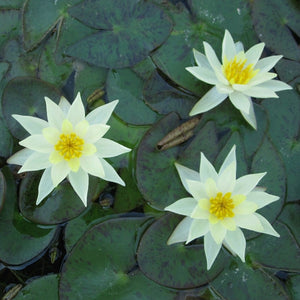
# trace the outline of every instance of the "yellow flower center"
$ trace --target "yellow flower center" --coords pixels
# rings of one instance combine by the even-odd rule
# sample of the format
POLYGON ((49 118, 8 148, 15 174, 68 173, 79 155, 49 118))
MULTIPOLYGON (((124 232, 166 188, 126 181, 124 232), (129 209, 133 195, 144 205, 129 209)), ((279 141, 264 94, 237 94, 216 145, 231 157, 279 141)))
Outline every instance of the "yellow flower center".
POLYGON ((231 198, 231 193, 229 192, 223 195, 220 191, 215 198, 210 198, 210 207, 209 211, 210 213, 215 215, 218 219, 222 220, 226 217, 233 217, 234 215, 233 210, 235 206, 232 199, 231 198))
POLYGON ((253 64, 249 64, 246 68, 245 65, 247 60, 246 59, 242 60, 242 59, 237 60, 236 55, 232 60, 228 61, 226 58, 222 67, 224 75, 230 83, 231 84, 246 84, 256 75, 259 70, 259 69, 254 70, 253 68, 253 64))
POLYGON ((82 154, 83 147, 84 143, 84 140, 79 137, 74 133, 69 133, 71 134, 62 134, 60 135, 60 139, 56 145, 55 146, 55 150, 57 150, 61 156, 63 156, 65 160, 69 160, 76 157, 79 158, 82 154))

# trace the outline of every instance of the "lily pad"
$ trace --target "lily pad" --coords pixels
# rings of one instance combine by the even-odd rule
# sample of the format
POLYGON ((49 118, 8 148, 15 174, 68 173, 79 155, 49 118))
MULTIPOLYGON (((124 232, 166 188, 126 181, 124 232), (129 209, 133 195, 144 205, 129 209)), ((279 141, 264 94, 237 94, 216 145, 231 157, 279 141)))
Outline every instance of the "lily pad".
POLYGON ((48 275, 35 279, 22 288, 14 298, 14 299, 19 300, 23 299, 24 300, 41 299, 45 297, 45 295, 47 295, 47 299, 50 300, 58 300, 58 286, 59 276, 56 274, 50 274, 52 275, 48 275))
MULTIPOLYGON (((42 172, 28 173, 20 185, 19 200, 19 205, 21 213, 29 220, 35 223, 49 225, 63 223, 78 216, 83 211, 86 209, 82 202, 71 186, 68 181, 65 181, 52 191, 46 199, 37 207, 36 202, 39 182, 42 172)), ((92 176, 90 176, 89 182, 88 203, 97 198, 106 183, 104 181, 92 176)))
MULTIPOLYGON (((20 12, 21 11, 12 9, 4 10, 1 9, 0 12, 1 25, 0 32, 0 47, 1 45, 2 47, 7 40, 16 38, 19 34, 20 26, 20 12)), ((1 4, 0 2, 0 6, 1 8, 1 4)))
POLYGON ((281 81, 287 82, 289 84, 296 88, 296 84, 300 82, 300 62, 293 61, 285 59, 282 59, 276 64, 275 69, 281 81))
POLYGON ((5 157, 5 158, 9 157, 12 153, 13 147, 13 139, 1 115, 0 117, 0 157, 5 157))
POLYGON ((2 108, 4 117, 9 129, 14 136, 19 139, 23 139, 28 134, 11 115, 13 114, 28 115, 34 116, 46 119, 46 107, 44 97, 46 96, 58 103, 60 96, 60 92, 53 86, 43 81, 34 78, 26 77, 22 77, 20 78, 16 78, 10 81, 5 88, 2 97, 2 108))
POLYGON ((298 44, 291 31, 296 35, 300 36, 299 8, 299 2, 297 5, 296 1, 284 0, 273 0, 271 6, 269 0, 254 0, 252 4, 252 13, 254 26, 258 36, 266 45, 269 49, 278 54, 282 54, 287 58, 294 60, 300 60, 300 56, 298 44))
POLYGON ((24 2, 24 0, 0 0, 0 8, 21 8, 24 2))
POLYGON ((147 279, 136 267, 135 252, 136 236, 141 228, 148 218, 123 218, 110 220, 99 224, 93 227, 83 236, 72 250, 62 268, 59 290, 60 299, 80 298, 93 299, 174 299, 176 292, 162 287, 147 279))
POLYGON ((8 168, 2 169, 7 185, 6 200, 1 212, 0 225, 0 259, 3 263, 11 265, 20 265, 42 254, 45 249, 47 248, 54 236, 56 231, 55 227, 41 227, 25 219, 19 212, 17 202, 17 192, 15 183, 12 175, 8 168))
POLYGON ((2 209, 5 201, 6 187, 6 182, 2 172, 0 170, 0 213, 2 209))
POLYGON ((159 46, 168 36, 172 27, 171 23, 163 10, 150 2, 131 0, 124 1, 120 0, 87 0, 82 3, 69 9, 70 14, 77 19, 87 25, 100 31, 85 38, 69 47, 67 53, 72 56, 82 59, 94 65, 110 68, 122 68, 133 65, 147 57, 148 53, 159 46))
POLYGON ((111 101, 119 98, 120 101, 116 108, 114 112, 123 120, 128 123, 139 125, 150 124, 154 123, 157 119, 157 114, 146 105, 144 101, 143 94, 143 83, 142 79, 137 76, 131 69, 122 69, 120 70, 111 70, 108 74, 106 85, 107 93, 107 98, 111 101))
POLYGON ((183 243, 179 243, 172 245, 167 245, 167 241, 169 237, 182 217, 177 215, 168 214, 154 223, 147 229, 142 238, 138 250, 137 257, 138 263, 143 273, 152 280, 162 285, 173 288, 184 289, 194 288, 206 284, 218 275, 224 267, 224 257, 221 250, 211 269, 207 271, 204 249, 204 245, 190 245, 185 247, 183 243))

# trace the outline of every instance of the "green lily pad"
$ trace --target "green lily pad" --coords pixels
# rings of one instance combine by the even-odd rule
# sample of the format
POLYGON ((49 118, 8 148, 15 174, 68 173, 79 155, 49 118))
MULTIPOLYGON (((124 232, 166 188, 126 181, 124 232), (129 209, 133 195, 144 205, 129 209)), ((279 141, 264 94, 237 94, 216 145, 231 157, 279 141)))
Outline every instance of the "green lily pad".
MULTIPOLYGON (((13 39, 17 37, 19 33, 20 27, 20 12, 21 11, 12 9, 4 10, 1 9, 0 12, 1 25, 0 32, 0 46, 3 46, 5 42, 9 40, 9 39, 13 39)), ((0 6, 1 8, 1 4, 0 2, 0 6)))
POLYGON ((162 119, 151 128, 144 136, 139 146, 137 154, 137 161, 136 172, 138 187, 145 199, 150 205, 159 210, 163 210, 167 206, 179 199, 187 195, 178 175, 174 163, 176 162, 193 169, 199 171, 200 151, 204 152, 210 160, 215 158, 218 152, 217 138, 213 123, 211 122, 198 131, 192 142, 185 148, 187 144, 171 148, 165 151, 161 151, 157 150, 156 145, 166 134, 181 124, 176 113, 171 113, 162 119))
POLYGON ((294 272, 300 272, 300 267, 299 246, 286 226, 276 221, 273 226, 276 231, 280 234, 279 238, 272 236, 264 234, 252 240, 247 242, 247 252, 251 257, 252 261, 261 265, 265 267, 284 270, 294 272))
POLYGON ((5 62, 0 62, 0 81, 1 81, 3 77, 4 77, 6 73, 9 68, 9 63, 5 62))
POLYGON ((300 36, 299 10, 299 6, 296 2, 288 0, 273 0, 271 6, 269 0, 254 0, 252 6, 252 13, 254 26, 258 36, 264 43, 265 41, 267 47, 277 54, 281 54, 288 58, 295 60, 300 60, 300 56, 298 44, 293 35, 292 30, 296 35, 300 36))
POLYGON ((27 0, 24 5, 23 10, 23 25, 24 45, 27 50, 30 50, 34 48, 52 31, 55 26, 63 17, 67 16, 67 11, 68 7, 76 4, 82 0, 62 0, 58 1, 46 0, 43 1, 43 6, 41 6, 39 2, 32 0, 27 0))
POLYGON ((21 8, 24 2, 24 0, 0 0, 0 8, 21 8))
POLYGON ((59 299, 58 294, 58 288, 59 276, 56 274, 50 274, 52 275, 48 275, 35 279, 22 288, 14 298, 14 299, 19 300, 23 299, 24 300, 41 299, 45 297, 45 294, 48 300, 57 300, 59 299))
POLYGON ((12 153, 13 147, 13 139, 1 115, 0 117, 0 157, 5 157, 5 158, 9 157, 12 153))
POLYGON ((181 289, 185 289, 194 288, 206 284, 218 275, 224 267, 224 258, 221 250, 211 269, 207 271, 204 249, 203 245, 190 245, 185 247, 183 243, 179 243, 172 245, 167 245, 167 241, 169 237, 182 217, 177 215, 168 214, 151 225, 144 234, 139 245, 137 256, 138 263, 143 273, 152 280, 164 286, 181 289))
POLYGON ((19 212, 17 202, 17 192, 15 183, 12 175, 8 168, 3 168, 2 171, 7 183, 6 200, 1 212, 0 225, 0 259, 3 263, 11 265, 20 265, 42 254, 45 249, 47 248, 54 236, 56 231, 56 227, 41 227, 25 219, 19 212))
POLYGON ((283 81, 291 85, 295 88, 296 88, 296 83, 300 83, 300 62, 293 61, 289 60, 283 58, 276 64, 275 69, 281 81, 283 81))
POLYGON ((107 94, 107 98, 111 101, 118 99, 120 100, 114 112, 123 120, 128 123, 138 125, 150 124, 154 123, 157 119, 157 114, 146 105, 144 101, 143 94, 143 83, 142 79, 137 76, 131 69, 123 69, 119 70, 113 70, 109 71, 106 84, 107 94))
POLYGON ((122 68, 133 65, 147 57, 148 53, 159 46, 169 35, 172 25, 165 13, 157 6, 149 2, 130 0, 125 2, 121 0, 87 0, 82 3, 69 9, 70 14, 77 19, 87 25, 100 31, 85 38, 69 47, 67 53, 72 56, 82 59, 94 65, 110 68, 122 68))
POLYGON ((29 115, 39 117, 46 119, 46 106, 44 100, 45 95, 57 103, 58 103, 60 96, 60 92, 53 86, 47 83, 37 79, 28 77, 23 77, 19 78, 16 78, 10 81, 6 86, 2 96, 2 108, 4 117, 9 129, 14 136, 19 139, 23 139, 28 134, 19 124, 16 120, 11 117, 12 114, 29 115))
POLYGON ((254 269, 250 266, 236 258, 235 261, 232 261, 229 267, 225 268, 221 274, 212 282, 210 284, 212 288, 222 299, 239 300, 259 299, 270 300, 277 300, 288 299, 288 296, 277 278, 268 274, 267 272, 260 268, 254 269))
POLYGON ((148 279, 136 268, 135 251, 136 237, 141 228, 146 225, 149 219, 145 218, 124 218, 110 220, 92 227, 79 241, 75 246, 65 262, 62 269, 59 290, 60 299, 80 298, 91 299, 154 299, 173 299, 177 292, 161 287, 148 279))
POLYGON ((5 201, 6 187, 6 182, 2 172, 0 170, 0 213, 2 209, 5 201))
MULTIPOLYGON (((40 172, 36 172, 34 173, 27 173, 20 186, 19 197, 19 205, 21 213, 29 220, 35 223, 40 224, 52 225, 65 222, 78 216, 81 212, 85 210, 86 208, 71 186, 68 181, 65 181, 52 191, 46 199, 37 207, 36 202, 38 191, 38 187, 42 173, 40 172)), ((106 183, 104 181, 90 175, 89 182, 88 203, 97 198, 106 183)))
POLYGON ((292 296, 292 299, 296 299, 300 298, 300 275, 292 275, 288 280, 287 285, 290 292, 292 296))

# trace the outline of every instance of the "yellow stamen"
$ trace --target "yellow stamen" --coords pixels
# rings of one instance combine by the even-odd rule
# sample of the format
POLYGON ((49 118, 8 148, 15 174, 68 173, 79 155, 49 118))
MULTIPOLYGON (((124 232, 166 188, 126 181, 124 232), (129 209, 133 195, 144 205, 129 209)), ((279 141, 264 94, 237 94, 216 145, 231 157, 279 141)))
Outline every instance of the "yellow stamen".
POLYGON ((76 157, 79 158, 82 154, 83 147, 84 143, 84 140, 79 137, 74 133, 69 133, 71 134, 62 134, 60 135, 60 139, 56 145, 55 144, 55 148, 64 159, 68 161, 76 157))
POLYGON ((259 69, 254 70, 253 68, 253 64, 249 64, 246 68, 244 68, 247 60, 245 59, 239 59, 238 61, 236 55, 233 59, 229 61, 225 58, 223 66, 222 65, 223 72, 225 76, 230 83, 231 84, 246 84, 256 75, 259 70, 259 69))
POLYGON ((226 217, 233 217, 234 215, 233 210, 235 206, 232 199, 231 198, 231 193, 229 192, 224 195, 220 192, 219 192, 215 198, 210 198, 210 207, 209 212, 214 215, 219 219, 222 220, 226 217))

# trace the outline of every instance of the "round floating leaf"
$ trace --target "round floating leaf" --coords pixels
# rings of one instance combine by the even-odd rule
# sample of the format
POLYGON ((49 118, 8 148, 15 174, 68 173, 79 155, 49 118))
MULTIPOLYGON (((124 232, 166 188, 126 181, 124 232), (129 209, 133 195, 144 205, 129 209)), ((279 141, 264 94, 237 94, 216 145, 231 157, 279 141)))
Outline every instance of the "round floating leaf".
POLYGON ((58 103, 60 96, 59 91, 53 86, 38 79, 26 77, 19 78, 16 78, 10 81, 5 88, 2 97, 2 108, 4 117, 9 129, 14 136, 19 139, 23 139, 28 134, 11 115, 13 114, 28 115, 34 116, 46 119, 46 107, 44 97, 46 96, 58 103))
POLYGON ((5 62, 0 62, 0 82, 6 73, 9 67, 9 63, 5 62))
POLYGON ((238 300, 260 299, 269 300, 277 300, 288 299, 288 296, 277 278, 270 275, 267 272, 260 268, 253 269, 248 265, 240 261, 238 257, 230 264, 231 265, 223 270, 223 271, 211 284, 213 291, 223 299, 238 300))
POLYGON ((12 154, 13 144, 13 139, 1 115, 0 117, 0 156, 6 158, 12 154))
POLYGON ((6 264, 13 265, 20 265, 34 258, 42 253, 46 249, 53 238, 55 233, 55 227, 42 228, 36 224, 30 222, 23 217, 19 212, 17 204, 17 193, 14 179, 8 168, 2 169, 7 185, 6 200, 1 212, 0 225, 0 260, 6 264))
POLYGON ((0 8, 21 8, 24 2, 24 0, 0 0, 0 8))
MULTIPOLYGON (((35 223, 49 225, 62 223, 74 218, 86 209, 86 208, 68 181, 65 181, 52 191, 46 199, 37 207, 36 202, 38 191, 38 187, 42 172, 37 173, 32 173, 26 174, 26 177, 22 181, 19 194, 19 205, 21 213, 29 220, 35 223)), ((89 180, 88 203, 93 199, 97 198, 104 186, 105 182, 95 177, 90 176, 89 180)))
POLYGON ((138 147, 136 172, 138 187, 145 199, 156 209, 163 210, 166 206, 187 195, 187 193, 183 187, 176 170, 174 163, 177 162, 185 166, 193 169, 199 171, 200 150, 207 154, 208 159, 214 159, 218 152, 218 148, 216 134, 214 126, 212 122, 209 123, 199 131, 187 148, 185 150, 186 145, 171 148, 165 151, 161 151, 157 150, 156 145, 166 134, 180 125, 179 118, 175 113, 171 113, 162 119, 151 128, 144 136, 138 147))
MULTIPOLYGON (((293 61, 285 59, 282 59, 276 64, 275 68, 280 80, 286 82, 296 88, 296 84, 300 82, 300 62, 293 61)), ((280 95, 281 97, 281 92, 280 95)))
POLYGON ((274 222, 274 229, 280 234, 279 238, 272 236, 264 234, 252 240, 247 243, 247 252, 251 256, 251 260, 264 266, 269 268, 285 270, 293 272, 295 271, 300 272, 300 267, 299 246, 286 226, 278 222, 274 222))
POLYGON ((0 214, 3 207, 5 199, 6 189, 6 184, 5 179, 2 172, 0 170, 0 214))
POLYGON ((107 93, 107 98, 111 101, 119 98, 120 101, 116 108, 114 112, 123 120, 128 123, 137 125, 150 124, 154 123, 157 119, 157 114, 153 111, 144 103, 143 92, 143 83, 142 79, 137 76, 132 70, 128 69, 123 69, 119 70, 111 70, 108 74, 106 85, 107 93))
POLYGON ((293 298, 291 299, 296 299, 300 298, 300 275, 292 275, 291 277, 290 275, 288 282, 287 281, 288 288, 293 298))
POLYGON ((143 273, 152 280, 162 285, 180 289, 187 289, 192 288, 206 284, 215 277, 223 270, 224 260, 222 250, 219 254, 211 269, 207 272, 207 265, 203 245, 190 245, 185 247, 183 243, 179 243, 172 245, 167 245, 167 241, 173 231, 181 219, 178 215, 169 214, 163 217, 154 223, 147 229, 142 238, 138 250, 137 257, 138 263, 143 273))
POLYGON ((52 275, 48 275, 35 279, 29 283, 23 288, 22 288, 14 298, 14 299, 18 300, 23 300, 42 299, 46 296, 48 300, 58 300, 58 282, 59 278, 57 274, 50 274, 52 275))
POLYGON ((123 218, 110 220, 92 227, 79 241, 73 249, 63 266, 59 289, 60 299, 80 298, 93 299, 174 299, 176 292, 161 287, 145 277, 136 267, 135 252, 136 236, 143 223, 147 222, 147 218, 123 218))
POLYGON ((82 3, 69 9, 71 15, 90 27, 99 29, 100 31, 85 38, 69 47, 67 53, 72 56, 80 58, 92 64, 109 68, 122 68, 133 65, 147 57, 148 53, 159 46, 169 35, 172 25, 165 13, 157 6, 149 2, 132 0, 128 0, 125 2, 121 0, 87 0, 82 3))
MULTIPOLYGON (((0 10, 0 18, 1 22, 0 35, 0 46, 4 45, 4 43, 11 39, 17 38, 20 28, 20 11, 18 10, 10 9, 8 10, 0 10)), ((1 8, 1 4, 0 2, 0 6, 1 8)))
POLYGON ((300 36, 299 6, 296 2, 287 0, 273 0, 271 6, 269 0, 254 0, 252 6, 252 12, 254 26, 258 36, 262 41, 266 43, 266 46, 276 53, 281 54, 288 58, 295 60, 300 60, 300 54, 298 45, 293 35, 292 30, 296 35, 300 36))

